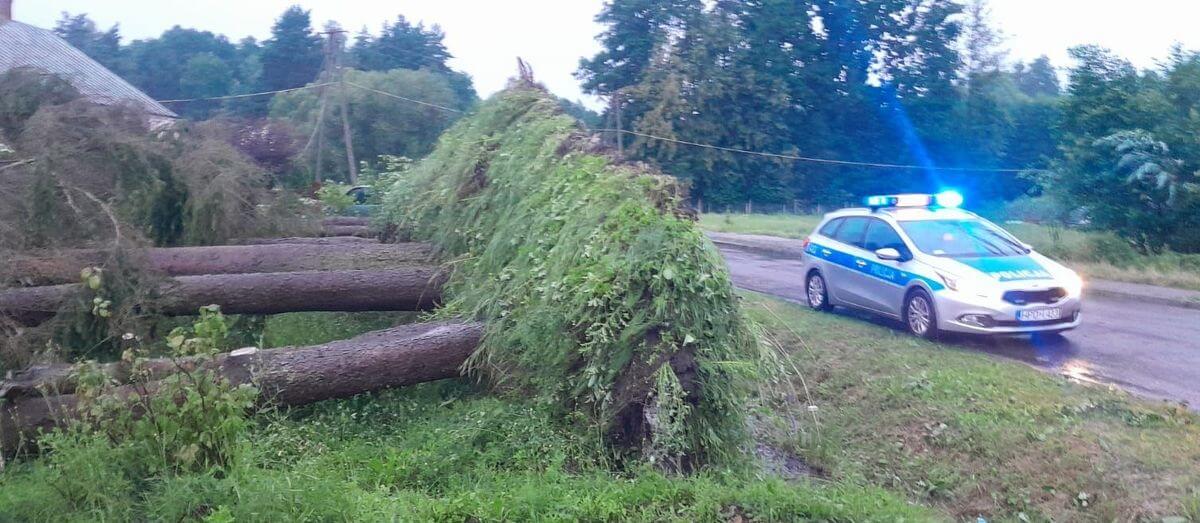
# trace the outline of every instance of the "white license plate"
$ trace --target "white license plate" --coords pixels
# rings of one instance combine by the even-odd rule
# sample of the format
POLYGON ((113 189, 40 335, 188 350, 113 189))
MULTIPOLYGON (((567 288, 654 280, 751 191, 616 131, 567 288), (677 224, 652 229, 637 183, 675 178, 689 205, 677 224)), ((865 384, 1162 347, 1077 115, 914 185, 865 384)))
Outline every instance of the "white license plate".
POLYGON ((1043 308, 1041 309, 1023 310, 1017 312, 1017 319, 1020 321, 1027 321, 1031 322, 1057 320, 1062 317, 1062 308, 1043 308))

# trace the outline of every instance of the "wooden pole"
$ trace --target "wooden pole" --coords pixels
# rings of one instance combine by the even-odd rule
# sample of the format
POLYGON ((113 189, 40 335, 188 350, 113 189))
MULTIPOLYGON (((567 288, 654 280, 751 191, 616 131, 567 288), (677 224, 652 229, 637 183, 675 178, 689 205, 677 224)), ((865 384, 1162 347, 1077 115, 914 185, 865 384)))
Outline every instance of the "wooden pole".
POLYGON ((622 109, 622 101, 619 91, 614 96, 614 100, 616 124, 616 134, 619 156, 624 157, 623 136, 622 109))
POLYGON ((331 52, 338 76, 340 89, 340 109, 343 135, 348 165, 348 180, 351 185, 356 185, 358 181, 358 175, 350 119, 347 85, 345 78, 345 68, 342 61, 343 46, 341 36, 346 31, 337 31, 330 35, 331 42, 335 42, 336 49, 331 52))

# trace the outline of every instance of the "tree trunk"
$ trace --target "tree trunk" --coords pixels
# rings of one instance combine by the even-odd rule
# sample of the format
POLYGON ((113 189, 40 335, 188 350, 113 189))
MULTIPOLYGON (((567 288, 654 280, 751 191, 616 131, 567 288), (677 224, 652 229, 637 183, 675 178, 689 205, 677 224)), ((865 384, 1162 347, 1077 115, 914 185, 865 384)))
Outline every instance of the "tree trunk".
POLYGON ((349 236, 365 238, 373 237, 369 226, 361 225, 324 225, 322 229, 322 236, 329 237, 334 237, 349 236))
POLYGON ((381 243, 377 238, 366 238, 351 236, 338 236, 336 237, 301 237, 279 238, 250 238, 236 239, 229 242, 233 245, 267 245, 290 244, 325 245, 355 245, 381 243))
MULTIPOLYGON (((367 243, 342 245, 334 244, 278 244, 270 245, 154 248, 133 252, 135 262, 149 270, 169 276, 180 276, 210 274, 235 274, 321 270, 393 268, 432 260, 430 247, 424 243, 388 244, 367 243)), ((18 282, 27 285, 49 285, 80 282, 80 270, 86 267, 104 267, 109 261, 113 251, 84 249, 58 252, 49 258, 18 258, 10 260, 0 268, 0 281, 18 282)))
MULTIPOLYGON (((386 270, 313 271, 248 274, 183 276, 168 281, 159 288, 160 299, 152 312, 168 315, 194 315, 205 305, 217 304, 225 314, 271 314, 306 311, 411 311, 432 309, 440 299, 444 275, 434 267, 410 267, 386 270)), ((0 292, 0 316, 6 316, 19 323, 32 326, 45 321, 70 303, 81 291, 82 285, 60 285, 13 289, 0 292)))
MULTIPOLYGON (((438 322, 402 326, 365 334, 356 338, 310 347, 289 347, 265 350, 236 355, 224 354, 204 364, 236 385, 249 384, 259 388, 260 402, 286 406, 298 406, 322 400, 349 397, 362 393, 455 377, 460 374, 460 367, 481 341, 485 327, 478 323, 438 322)), ((66 394, 46 397, 20 397, 4 405, 0 412, 0 448, 9 456, 21 448, 23 442, 33 442, 39 430, 50 430, 78 417, 76 395, 66 394)), ((129 396, 156 389, 154 381, 143 385, 119 387, 113 394, 129 396)), ((152 365, 160 370, 176 368, 172 360, 154 360, 152 365)))
POLYGON ((370 226, 370 219, 366 217, 348 216, 335 216, 325 218, 322 222, 323 226, 370 226))

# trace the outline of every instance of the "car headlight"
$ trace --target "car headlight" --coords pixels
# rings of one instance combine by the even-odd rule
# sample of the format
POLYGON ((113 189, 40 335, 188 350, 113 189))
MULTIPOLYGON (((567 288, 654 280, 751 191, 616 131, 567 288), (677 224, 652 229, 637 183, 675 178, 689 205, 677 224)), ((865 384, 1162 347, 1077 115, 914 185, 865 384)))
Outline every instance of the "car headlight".
POLYGON ((939 277, 945 285, 948 288, 953 291, 958 291, 959 289, 958 283, 959 281, 958 277, 945 273, 939 271, 937 273, 939 277))
POLYGON ((990 296, 990 289, 976 280, 957 276, 939 271, 937 273, 939 277, 948 289, 955 292, 986 298, 990 296))
POLYGON ((1068 293, 1068 295, 1077 296, 1081 294, 1085 284, 1083 278, 1073 271, 1069 271, 1067 276, 1064 277, 1064 286, 1068 293))

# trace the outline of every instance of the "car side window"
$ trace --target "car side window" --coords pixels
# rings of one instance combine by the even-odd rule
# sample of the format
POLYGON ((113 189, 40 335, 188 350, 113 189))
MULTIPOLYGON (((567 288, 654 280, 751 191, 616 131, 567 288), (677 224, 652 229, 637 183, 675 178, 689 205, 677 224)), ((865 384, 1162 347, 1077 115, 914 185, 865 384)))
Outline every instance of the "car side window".
POLYGON ((874 251, 885 248, 891 248, 895 249, 902 254, 907 253, 908 249, 899 235, 892 226, 882 220, 876 219, 871 219, 864 238, 863 244, 863 248, 867 250, 874 251))
POLYGON ((867 218, 855 217, 845 218, 845 221, 837 231, 835 239, 843 243, 862 248, 864 235, 869 221, 867 218))
POLYGON ((831 220, 827 223, 819 230, 819 234, 833 239, 838 228, 844 220, 843 218, 838 218, 831 220))

